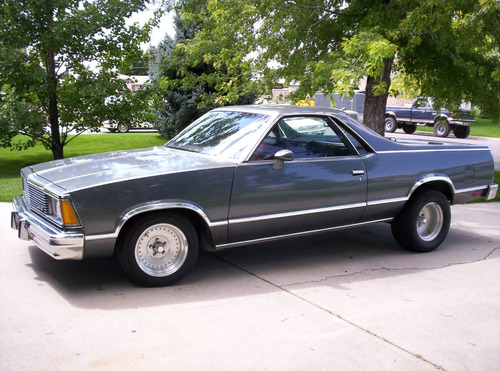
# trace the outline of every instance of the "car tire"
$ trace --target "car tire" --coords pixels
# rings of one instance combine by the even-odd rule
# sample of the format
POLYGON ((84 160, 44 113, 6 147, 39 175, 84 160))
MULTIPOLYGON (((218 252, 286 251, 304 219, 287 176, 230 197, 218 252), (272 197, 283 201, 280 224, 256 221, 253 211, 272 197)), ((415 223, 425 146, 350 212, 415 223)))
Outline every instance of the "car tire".
POLYGON ((456 137, 462 139, 467 138, 470 134, 470 126, 456 126, 453 128, 453 132, 456 137))
POLYGON ((451 130, 451 128, 448 122, 444 119, 439 119, 441 120, 436 121, 434 125, 434 133, 437 137, 441 137, 443 138, 448 136, 451 130))
POLYGON ((199 252, 199 243, 196 231, 191 222, 182 216, 170 213, 157 213, 142 218, 131 227, 119 242, 117 256, 121 266, 127 276, 133 281, 141 285, 151 287, 157 287, 170 285, 180 280, 191 270, 195 263, 199 252))
POLYGON ((125 133, 129 132, 130 128, 128 124, 120 123, 122 124, 118 124, 117 127, 116 131, 120 133, 125 133))
POLYGON ((389 116, 385 118, 385 132, 387 132, 391 133, 395 132, 397 128, 397 124, 396 120, 392 117, 389 116))
POLYGON ((417 130, 417 126, 415 125, 408 124, 404 124, 402 125, 403 131, 407 134, 412 134, 417 130))
POLYGON ((428 252, 434 250, 443 242, 447 235, 449 230, 451 219, 450 205, 444 194, 438 191, 426 189, 414 194, 396 217, 391 225, 392 232, 397 242, 404 247, 410 250, 418 252, 428 252))

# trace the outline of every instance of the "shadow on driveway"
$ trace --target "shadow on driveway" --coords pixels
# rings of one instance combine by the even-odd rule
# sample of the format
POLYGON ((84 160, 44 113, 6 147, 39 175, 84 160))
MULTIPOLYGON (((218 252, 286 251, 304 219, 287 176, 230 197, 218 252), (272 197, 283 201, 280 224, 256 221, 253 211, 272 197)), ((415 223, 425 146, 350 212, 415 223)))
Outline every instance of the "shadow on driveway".
POLYGON ((460 264, 467 264, 486 259, 499 247, 498 242, 484 241, 484 237, 471 231, 463 231, 459 228, 452 228, 447 239, 436 251, 425 254, 413 253, 403 249, 394 241, 388 223, 355 229, 335 232, 312 237, 292 239, 231 249, 216 253, 201 253, 194 269, 187 277, 174 286, 161 288, 147 288, 139 287, 128 281, 114 258, 94 259, 79 261, 56 261, 34 246, 28 247, 31 261, 29 265, 37 275, 36 279, 49 285, 62 297, 73 306, 86 309, 114 310, 227 299, 243 296, 260 295, 264 293, 298 288, 302 285, 313 286, 326 286, 336 290, 345 290, 345 285, 349 283, 410 274, 426 270, 437 269, 460 264))

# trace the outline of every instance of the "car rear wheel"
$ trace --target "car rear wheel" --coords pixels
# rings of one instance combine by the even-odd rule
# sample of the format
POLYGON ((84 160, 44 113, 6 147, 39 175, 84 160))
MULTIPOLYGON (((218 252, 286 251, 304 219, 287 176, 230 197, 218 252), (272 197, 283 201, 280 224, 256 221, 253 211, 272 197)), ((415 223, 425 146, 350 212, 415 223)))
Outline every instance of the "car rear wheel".
POLYGON ((467 138, 470 134, 470 126, 455 126, 453 130, 454 135, 458 138, 462 138, 460 139, 467 138))
POLYGON ((124 237, 117 253, 119 261, 126 275, 133 281, 141 285, 153 287, 166 286, 179 281, 194 265, 198 255, 199 245, 196 231, 191 223, 184 217, 168 213, 162 213, 144 217, 133 225, 124 237))
POLYGON ((389 133, 395 132, 397 128, 397 124, 396 120, 392 117, 386 117, 385 120, 385 132, 391 132, 389 133))
POLYGON ((393 234, 398 243, 410 250, 420 252, 428 252, 434 250, 443 242, 447 235, 449 230, 451 219, 450 205, 446 197, 440 192, 433 190, 424 190, 413 195, 394 220, 391 225, 393 234))
POLYGON ((130 129, 129 125, 128 124, 120 123, 122 124, 118 124, 117 128, 117 132, 122 133, 127 133, 130 129))
POLYGON ((417 126, 415 125, 408 124, 404 124, 402 125, 403 131, 407 134, 412 134, 417 130, 417 126))
POLYGON ((446 137, 449 135, 451 128, 449 124, 446 120, 442 119, 437 121, 436 121, 434 125, 434 134, 438 137, 446 137))

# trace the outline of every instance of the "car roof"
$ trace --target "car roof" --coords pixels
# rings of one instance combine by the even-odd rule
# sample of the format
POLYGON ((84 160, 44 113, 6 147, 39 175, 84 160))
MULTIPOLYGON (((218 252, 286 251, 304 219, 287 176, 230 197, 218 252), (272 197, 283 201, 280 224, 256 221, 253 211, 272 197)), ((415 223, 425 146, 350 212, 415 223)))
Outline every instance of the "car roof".
POLYGON ((341 115, 346 115, 342 110, 332 108, 309 106, 283 105, 241 105, 239 106, 229 106, 221 107, 214 110, 219 111, 242 111, 247 112, 260 113, 274 116, 285 115, 304 114, 341 115))

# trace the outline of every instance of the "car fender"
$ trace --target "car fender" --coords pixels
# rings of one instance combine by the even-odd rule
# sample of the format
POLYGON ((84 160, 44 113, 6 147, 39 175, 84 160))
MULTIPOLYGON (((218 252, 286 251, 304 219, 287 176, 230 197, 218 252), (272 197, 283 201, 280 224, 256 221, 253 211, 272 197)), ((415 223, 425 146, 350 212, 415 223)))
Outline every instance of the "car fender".
MULTIPOLYGON (((135 206, 129 209, 121 215, 117 223, 116 229, 114 234, 115 238, 119 237, 120 233, 125 225, 137 217, 150 213, 173 210, 181 211, 189 213, 189 215, 194 215, 198 222, 200 222, 207 227, 201 229, 209 235, 206 235, 208 241, 221 240, 227 240, 227 220, 216 222, 210 220, 207 214, 201 206, 186 200, 168 200, 151 203, 146 203, 135 206)), ((209 245, 207 249, 211 248, 209 245)))
POLYGON ((447 175, 443 174, 429 174, 416 182, 410 190, 407 196, 409 200, 415 192, 422 187, 426 186, 430 186, 435 189, 442 192, 450 201, 452 204, 456 192, 455 187, 451 179, 447 175))

